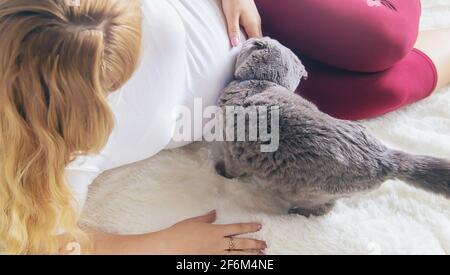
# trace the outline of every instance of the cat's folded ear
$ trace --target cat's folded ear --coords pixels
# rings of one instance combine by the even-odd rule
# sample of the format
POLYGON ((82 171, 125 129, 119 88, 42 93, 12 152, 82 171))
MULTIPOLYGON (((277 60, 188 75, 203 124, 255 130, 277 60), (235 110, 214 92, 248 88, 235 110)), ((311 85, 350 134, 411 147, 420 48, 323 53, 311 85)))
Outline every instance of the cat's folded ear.
POLYGON ((292 51, 281 44, 279 42, 268 37, 262 38, 253 38, 245 42, 237 59, 235 77, 239 81, 252 80, 269 81, 280 85, 291 91, 295 90, 301 81, 307 74, 305 68, 299 59, 292 51))
POLYGON ((253 45, 254 45, 259 49, 263 49, 268 48, 268 43, 265 41, 260 39, 256 39, 253 41, 253 45))

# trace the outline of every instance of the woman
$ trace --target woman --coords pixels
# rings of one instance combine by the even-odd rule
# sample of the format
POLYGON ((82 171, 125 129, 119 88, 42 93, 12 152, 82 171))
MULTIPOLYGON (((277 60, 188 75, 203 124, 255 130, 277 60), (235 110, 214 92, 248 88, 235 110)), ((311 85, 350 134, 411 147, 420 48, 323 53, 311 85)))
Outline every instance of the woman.
POLYGON ((101 171, 150 157, 169 145, 176 121, 170 111, 179 104, 190 104, 191 93, 202 97, 210 104, 232 76, 234 55, 239 51, 230 49, 221 7, 217 1, 195 1, 81 0, 77 6, 77 1, 49 0, 0 0, 0 168, 0 243, 9 254, 65 253, 66 243, 77 242, 94 253, 110 254, 260 254, 266 247, 265 242, 246 238, 228 238, 260 230, 262 226, 256 223, 224 225, 213 225, 216 212, 184 221, 170 228, 153 233, 133 236, 120 236, 80 229, 77 220, 87 192, 87 187, 101 171))
MULTIPOLYGON (((33 254, 64 252, 65 243, 75 241, 92 245, 91 252, 106 254, 122 253, 147 254, 263 254, 266 243, 241 236, 260 230, 262 225, 256 223, 213 225, 217 213, 213 211, 204 216, 190 219, 158 232, 131 236, 114 235, 78 228, 77 218, 85 200, 89 184, 103 171, 150 157, 163 149, 181 146, 182 142, 171 141, 178 124, 171 111, 181 104, 194 109, 194 98, 202 98, 204 106, 213 105, 219 93, 232 77, 234 61, 243 37, 239 30, 240 24, 249 36, 261 36, 260 19, 254 2, 249 0, 225 0, 221 1, 157 0, 128 1, 114 0, 71 1, 55 0, 0 0, 0 164, 0 241, 8 253, 33 254), (230 43, 237 47, 230 50, 230 43)), ((301 92, 319 105, 324 110, 341 117, 362 118, 373 116, 394 109, 384 97, 409 92, 398 79, 415 79, 422 89, 395 107, 420 99, 434 90, 435 66, 439 77, 438 88, 448 82, 450 62, 450 42, 440 37, 449 31, 421 34, 420 45, 436 64, 417 51, 407 51, 417 29, 419 0, 382 1, 348 0, 345 9, 339 5, 326 4, 334 1, 281 1, 259 0, 259 5, 268 33, 310 58, 310 80, 301 87, 301 92), (403 52, 388 43, 393 36, 383 35, 389 26, 403 29, 396 34, 408 42, 403 52), (337 101, 337 107, 329 103, 327 93, 334 100, 350 95, 361 101, 359 105, 340 106, 351 99, 337 101), (381 100, 366 99, 371 93, 357 90, 365 85, 372 88, 374 93, 384 93, 381 100), (346 29, 355 43, 339 45, 339 39, 346 29), (393 20, 378 30, 370 19, 377 21, 393 20), (375 52, 374 42, 382 38, 385 48, 375 52), (367 28, 355 29, 353 23, 364 22, 367 28), (369 18, 361 14, 370 10, 378 15, 369 18), (418 54, 410 63, 403 64, 413 52, 418 54), (366 44, 357 42, 368 36, 374 38, 366 44), (382 63, 371 55, 387 55, 382 63), (405 20, 394 21, 395 16, 405 20)), ((202 136, 194 128, 193 140, 202 136)))

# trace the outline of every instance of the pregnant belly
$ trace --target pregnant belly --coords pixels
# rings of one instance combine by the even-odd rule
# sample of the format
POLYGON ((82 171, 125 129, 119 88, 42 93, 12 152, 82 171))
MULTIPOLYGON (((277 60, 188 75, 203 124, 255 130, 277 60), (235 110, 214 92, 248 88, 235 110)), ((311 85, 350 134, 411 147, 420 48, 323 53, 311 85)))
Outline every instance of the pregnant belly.
MULTIPOLYGON (((109 99, 111 108, 115 118, 115 126, 105 146, 99 154, 80 156, 67 167, 69 171, 85 171, 91 180, 104 171, 139 161, 153 156, 165 148, 181 146, 202 137, 201 125, 191 133, 201 133, 192 135, 189 140, 173 141, 174 132, 180 126, 174 111, 181 105, 187 107, 193 114, 195 98, 201 99, 204 107, 215 104, 219 94, 232 78, 235 62, 239 49, 231 49, 228 39, 224 17, 218 0, 141 0, 144 17, 143 24, 143 50, 140 66, 129 81, 121 89, 110 95, 109 99)), ((90 182, 83 178, 83 182, 90 182)), ((195 125, 193 120, 191 127, 195 125)))
MULTIPOLYGON (((202 138, 202 128, 207 119, 200 123, 193 118, 202 116, 197 112, 202 112, 206 107, 215 105, 220 93, 232 79, 234 71, 235 61, 240 48, 231 48, 227 32, 226 23, 219 0, 200 0, 196 1, 186 0, 169 0, 170 5, 176 10, 182 23, 186 36, 185 46, 186 52, 186 59, 184 64, 186 73, 184 107, 191 111, 191 138, 188 140, 172 140, 168 148, 178 147, 202 138)), ((184 128, 179 124, 187 122, 179 116, 176 129, 184 128)))

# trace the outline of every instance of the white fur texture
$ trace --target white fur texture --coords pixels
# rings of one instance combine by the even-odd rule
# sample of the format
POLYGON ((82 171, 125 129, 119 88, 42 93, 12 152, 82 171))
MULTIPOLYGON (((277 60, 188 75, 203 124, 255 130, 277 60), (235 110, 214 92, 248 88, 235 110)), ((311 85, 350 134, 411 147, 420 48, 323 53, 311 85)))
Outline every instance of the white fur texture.
MULTIPOLYGON (((324 217, 307 219, 303 217, 286 215, 272 200, 251 186, 235 181, 226 180, 216 175, 208 164, 208 155, 202 144, 195 144, 186 148, 164 152, 149 160, 111 171, 103 175, 92 185, 83 217, 84 224, 111 232, 126 233, 150 232, 167 227, 180 220, 205 213, 212 209, 218 209, 219 223, 258 221, 263 223, 263 229, 256 237, 268 240, 268 254, 450 254, 450 201, 410 187, 401 182, 388 182, 381 189, 367 195, 339 201, 332 213, 324 217)), ((441 91, 424 101, 381 118, 366 122, 367 126, 388 145, 412 152, 450 158, 450 88, 441 91)), ((446 0, 423 0, 424 12, 421 28, 450 27, 450 2, 446 0)))

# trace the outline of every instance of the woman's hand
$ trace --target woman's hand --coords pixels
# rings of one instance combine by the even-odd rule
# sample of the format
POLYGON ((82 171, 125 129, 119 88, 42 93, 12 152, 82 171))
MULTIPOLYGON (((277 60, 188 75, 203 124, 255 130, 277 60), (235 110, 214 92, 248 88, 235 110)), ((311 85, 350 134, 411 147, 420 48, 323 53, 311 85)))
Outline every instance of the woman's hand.
POLYGON ((164 249, 169 253, 181 254, 210 255, 221 255, 225 254, 236 255, 257 255, 262 253, 267 247, 266 242, 247 238, 238 238, 237 236, 248 233, 253 233, 258 231, 262 228, 260 224, 252 223, 224 225, 215 225, 211 224, 216 220, 216 212, 212 211, 206 215, 186 220, 179 223, 168 229, 163 233, 167 247, 164 249))
POLYGON ((240 44, 239 35, 240 26, 242 26, 246 33, 249 38, 260 37, 262 36, 261 19, 254 0, 222 0, 223 11, 225 15, 227 22, 229 36, 232 46, 235 47, 240 44))
POLYGON ((258 232, 262 225, 254 223, 223 225, 216 225, 212 224, 216 219, 216 212, 212 211, 206 215, 186 220, 159 232, 134 236, 97 236, 95 243, 95 252, 98 254, 134 254, 195 255, 264 255, 263 251, 268 247, 264 241, 247 238, 238 238, 242 234, 258 232))

